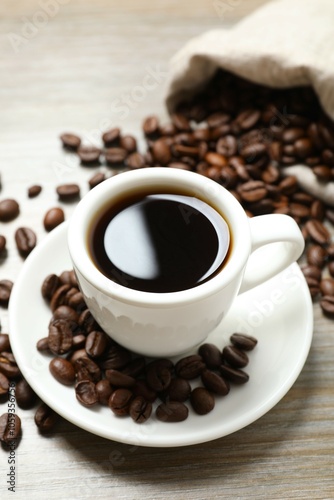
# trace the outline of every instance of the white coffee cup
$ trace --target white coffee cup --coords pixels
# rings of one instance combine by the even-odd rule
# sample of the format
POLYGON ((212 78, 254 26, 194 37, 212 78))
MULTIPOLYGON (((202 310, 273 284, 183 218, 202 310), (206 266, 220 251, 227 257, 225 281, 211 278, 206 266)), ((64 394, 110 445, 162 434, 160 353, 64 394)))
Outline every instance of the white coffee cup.
POLYGON ((103 330, 118 343, 138 354, 157 357, 170 356, 184 353, 203 342, 209 334, 223 319, 237 295, 262 283, 280 272, 298 259, 304 249, 304 239, 296 223, 291 217, 280 214, 271 214, 249 218, 235 197, 219 184, 199 174, 172 168, 161 168, 157 167, 121 173, 108 179, 94 188, 80 201, 71 218, 68 233, 68 244, 70 254, 81 291, 91 312, 103 330), (231 230, 233 241, 228 260, 221 271, 204 283, 183 291, 160 293, 145 292, 132 289, 117 283, 102 274, 93 261, 88 248, 88 234, 93 220, 115 199, 126 198, 128 194, 142 187, 149 190, 162 189, 167 193, 178 187, 209 204, 223 215, 231 230))

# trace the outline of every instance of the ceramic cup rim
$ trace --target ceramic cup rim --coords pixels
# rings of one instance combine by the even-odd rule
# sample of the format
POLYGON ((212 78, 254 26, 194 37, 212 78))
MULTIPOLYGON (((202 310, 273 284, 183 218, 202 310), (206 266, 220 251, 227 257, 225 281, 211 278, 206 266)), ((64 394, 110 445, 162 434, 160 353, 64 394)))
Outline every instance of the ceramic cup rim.
POLYGON ((103 294, 126 303, 130 303, 138 306, 167 307, 189 303, 203 299, 222 290, 242 272, 251 251, 250 229, 247 216, 243 208, 232 194, 216 182, 197 173, 168 167, 155 167, 137 170, 122 172, 104 181, 95 187, 84 196, 75 209, 70 220, 68 230, 68 247, 71 259, 75 269, 93 286, 103 294), (92 219, 106 204, 111 197, 118 196, 140 186, 158 186, 186 186, 186 192, 192 191, 195 196, 203 199, 224 214, 233 233, 233 246, 227 262, 222 271, 204 283, 186 290, 161 293, 138 291, 116 283, 109 279, 98 270, 91 258, 88 251, 87 236, 92 219))

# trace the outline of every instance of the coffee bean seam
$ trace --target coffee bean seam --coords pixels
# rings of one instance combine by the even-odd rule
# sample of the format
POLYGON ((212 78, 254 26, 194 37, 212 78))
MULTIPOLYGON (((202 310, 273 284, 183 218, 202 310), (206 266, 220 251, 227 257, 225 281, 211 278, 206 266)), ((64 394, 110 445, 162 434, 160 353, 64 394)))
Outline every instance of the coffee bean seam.
POLYGON ((74 387, 76 397, 80 404, 89 407, 99 404, 108 406, 116 416, 129 416, 136 422, 141 424, 150 418, 155 404, 156 419, 167 422, 181 422, 189 416, 189 406, 199 415, 205 415, 214 409, 216 397, 226 396, 230 391, 231 384, 245 384, 250 377, 242 369, 248 365, 249 359, 248 352, 255 348, 257 341, 254 337, 240 333, 233 334, 230 338, 231 344, 224 347, 222 351, 214 344, 206 343, 201 346, 196 354, 183 357, 175 363, 169 359, 147 359, 132 353, 112 340, 95 321, 82 298, 73 308, 69 305, 73 297, 80 293, 73 270, 46 276, 41 286, 41 294, 51 309, 52 314, 48 329, 48 335, 37 342, 37 349, 42 353, 52 355, 49 365, 50 373, 59 383, 74 387))

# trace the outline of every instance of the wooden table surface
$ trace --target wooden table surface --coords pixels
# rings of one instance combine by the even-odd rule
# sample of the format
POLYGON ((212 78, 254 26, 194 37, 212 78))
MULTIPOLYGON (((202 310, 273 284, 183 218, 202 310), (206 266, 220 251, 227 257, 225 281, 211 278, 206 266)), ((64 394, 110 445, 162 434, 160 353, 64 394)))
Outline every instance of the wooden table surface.
MULTIPOLYGON (((157 113, 163 120, 166 116, 163 100, 169 58, 192 37, 210 28, 229 27, 261 5, 267 0, 225 0, 226 14, 218 15, 215 2, 204 0, 183 1, 169 0, 93 0, 2 0, 0 4, 0 169, 2 182, 1 199, 13 197, 20 202, 21 214, 15 221, 0 226, 8 241, 8 256, 0 261, 0 278, 16 280, 24 263, 14 244, 13 233, 17 226, 34 227, 40 241, 47 237, 42 221, 46 209, 59 204, 54 186, 67 182, 79 182, 83 194, 88 191, 87 181, 93 172, 70 161, 60 146, 59 134, 66 130, 77 132, 87 143, 100 141, 101 132, 113 125, 119 125, 125 131, 140 137, 141 120, 148 114, 157 113), (151 70, 157 72, 156 85, 142 94, 142 99, 131 99, 132 92, 151 70), (27 198, 27 188, 36 182, 44 187, 40 196, 32 200, 27 198), (118 107, 130 95, 122 114, 118 107)), ((56 432, 48 437, 41 436, 34 425, 34 410, 19 410, 23 424, 23 438, 17 449, 16 494, 7 491, 8 453, 0 448, 0 498, 57 499, 61 498, 168 499, 334 499, 334 324, 323 317, 315 304, 314 337, 310 353, 301 374, 289 392, 271 411, 244 429, 215 441, 187 447, 166 449, 130 446, 100 438, 62 420, 56 432)), ((1 307, 0 314, 3 333, 8 330, 8 311, 1 307)), ((70 217, 75 204, 64 204, 66 219, 70 217)), ((5 412, 6 403, 0 407, 5 412)))

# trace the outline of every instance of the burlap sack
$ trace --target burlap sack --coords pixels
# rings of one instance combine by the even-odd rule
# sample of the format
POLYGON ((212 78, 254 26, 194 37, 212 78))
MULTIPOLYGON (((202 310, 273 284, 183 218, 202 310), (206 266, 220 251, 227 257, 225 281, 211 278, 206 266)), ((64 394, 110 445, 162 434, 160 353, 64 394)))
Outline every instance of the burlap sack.
MULTIPOLYGON (((167 87, 166 105, 171 112, 179 102, 203 86, 213 75, 218 68, 222 68, 253 82, 280 88, 304 85, 312 85, 325 111, 334 121, 334 0, 273 0, 230 29, 221 29, 209 31, 198 37, 189 41, 171 60, 169 81, 167 87)), ((300 165, 285 168, 286 173, 296 175, 301 186, 307 191, 334 206, 334 183, 320 184, 310 168, 300 165)), ((226 2, 216 2, 216 9, 223 8, 226 2)))

